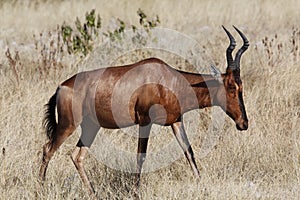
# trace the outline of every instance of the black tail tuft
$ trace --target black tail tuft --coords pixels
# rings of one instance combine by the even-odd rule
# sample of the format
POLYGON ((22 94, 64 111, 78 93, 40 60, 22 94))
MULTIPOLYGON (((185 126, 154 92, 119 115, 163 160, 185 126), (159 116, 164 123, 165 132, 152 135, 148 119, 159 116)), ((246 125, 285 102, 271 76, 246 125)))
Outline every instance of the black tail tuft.
POLYGON ((46 107, 45 114, 43 122, 43 125, 46 130, 47 137, 48 137, 50 141, 54 141, 56 136, 57 123, 56 120, 55 113, 56 101, 58 90, 57 90, 55 94, 50 98, 49 102, 44 106, 46 107))

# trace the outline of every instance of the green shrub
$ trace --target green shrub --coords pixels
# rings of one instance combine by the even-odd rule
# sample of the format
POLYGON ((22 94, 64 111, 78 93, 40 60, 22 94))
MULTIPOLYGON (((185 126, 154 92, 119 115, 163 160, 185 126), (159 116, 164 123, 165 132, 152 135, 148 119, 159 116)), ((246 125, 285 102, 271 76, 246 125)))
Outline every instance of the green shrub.
POLYGON ((75 24, 77 32, 74 33, 73 30, 70 25, 66 25, 65 21, 61 27, 61 32, 63 39, 64 43, 67 45, 68 53, 71 54, 75 53, 80 53, 85 56, 93 49, 93 41, 99 36, 99 32, 101 27, 101 18, 99 14, 97 16, 97 20, 96 17, 95 11, 94 9, 91 11, 86 13, 85 22, 82 24, 77 16, 75 23, 75 24))
POLYGON ((84 57, 93 50, 94 44, 97 38, 104 36, 109 38, 111 42, 122 41, 126 27, 130 27, 136 35, 133 41, 141 42, 143 45, 145 42, 140 32, 137 32, 137 29, 140 28, 150 34, 151 30, 159 25, 160 21, 158 16, 154 19, 151 20, 147 18, 147 15, 140 9, 138 9, 137 13, 139 17, 139 27, 132 25, 128 25, 121 19, 117 18, 117 28, 103 32, 100 31, 101 27, 101 18, 99 14, 96 14, 94 9, 89 12, 87 12, 85 18, 85 22, 82 24, 77 16, 75 23, 75 28, 69 25, 64 22, 61 28, 61 32, 64 43, 67 45, 67 49, 69 54, 80 54, 81 57, 84 57))

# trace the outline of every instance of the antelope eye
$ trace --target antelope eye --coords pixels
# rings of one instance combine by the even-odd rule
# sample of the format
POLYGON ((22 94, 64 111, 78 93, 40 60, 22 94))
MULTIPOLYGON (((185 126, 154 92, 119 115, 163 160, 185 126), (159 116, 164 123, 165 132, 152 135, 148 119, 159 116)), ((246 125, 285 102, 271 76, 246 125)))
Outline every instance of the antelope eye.
POLYGON ((233 85, 229 85, 228 90, 230 93, 235 93, 237 88, 235 88, 237 87, 233 85))
POLYGON ((232 85, 229 85, 228 89, 231 91, 235 91, 236 90, 236 86, 232 85))

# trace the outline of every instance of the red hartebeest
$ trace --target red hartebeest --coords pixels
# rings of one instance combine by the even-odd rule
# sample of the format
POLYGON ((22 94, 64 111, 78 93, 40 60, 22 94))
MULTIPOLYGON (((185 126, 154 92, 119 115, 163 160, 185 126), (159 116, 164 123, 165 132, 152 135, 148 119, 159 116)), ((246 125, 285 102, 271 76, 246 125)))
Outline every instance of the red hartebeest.
POLYGON ((113 67, 78 73, 61 84, 48 102, 46 111, 44 124, 49 140, 43 147, 43 158, 39 176, 44 180, 48 164, 54 153, 59 147, 72 133, 80 125, 82 129, 81 136, 71 157, 91 197, 95 198, 94 190, 85 172, 83 165, 84 158, 100 127, 114 129, 135 125, 139 125, 139 134, 137 156, 137 165, 136 188, 138 188, 140 180, 140 174, 146 154, 148 140, 152 123, 167 126, 171 126, 175 136, 185 155, 196 177, 200 175, 196 165, 192 149, 185 132, 182 118, 184 113, 194 109, 215 106, 220 106, 235 123, 238 130, 248 130, 248 121, 242 95, 243 89, 240 77, 240 57, 247 49, 250 43, 241 31, 234 27, 243 40, 244 44, 238 51, 233 59, 232 52, 237 44, 230 32, 223 27, 231 42, 226 51, 227 65, 226 73, 222 74, 214 67, 214 75, 207 75, 185 72, 174 69, 161 60, 156 58, 147 59, 130 65, 113 67), (56 123, 55 108, 57 107, 58 119, 56 123))

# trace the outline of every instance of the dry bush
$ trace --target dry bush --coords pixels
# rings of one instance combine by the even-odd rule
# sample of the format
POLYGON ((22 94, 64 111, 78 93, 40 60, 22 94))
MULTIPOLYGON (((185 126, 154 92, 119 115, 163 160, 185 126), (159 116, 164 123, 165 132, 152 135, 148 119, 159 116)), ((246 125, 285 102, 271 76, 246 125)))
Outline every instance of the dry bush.
MULTIPOLYGON (((57 24, 64 22, 73 23, 75 16, 83 16, 84 12, 94 8, 101 14, 104 30, 114 30, 116 18, 123 19, 125 23, 136 24, 136 12, 140 7, 151 16, 159 15, 162 27, 175 29, 194 38, 204 51, 206 56, 225 71, 225 51, 228 44, 227 38, 220 26, 235 24, 248 36, 251 46, 243 56, 241 66, 242 79, 244 84, 245 103, 250 123, 249 131, 239 133, 231 120, 227 120, 217 145, 206 157, 200 157, 202 141, 209 136, 206 130, 210 122, 210 109, 188 113, 185 118, 189 133, 194 132, 197 136, 192 143, 196 156, 196 161, 201 169, 201 180, 196 182, 184 157, 166 167, 142 175, 141 192, 143 199, 300 199, 300 138, 299 134, 300 102, 299 84, 300 70, 299 65, 300 55, 299 1, 240 1, 234 0, 230 4, 225 1, 191 1, 187 2, 147 1, 118 2, 115 1, 53 1, 32 1, 12 2, 4 1, 0 8, 0 77, 1 81, 0 116, 0 160, 0 191, 2 199, 88 199, 78 174, 69 157, 77 141, 80 130, 76 131, 58 150, 50 163, 45 184, 41 186, 38 181, 38 171, 41 160, 41 147, 47 141, 41 123, 43 116, 43 106, 55 90, 58 84, 78 71, 78 57, 67 54, 66 49, 61 50, 62 45, 57 24), (195 122, 195 115, 201 117, 200 122, 195 122)), ((86 170, 97 192, 97 196, 102 199, 117 199, 130 198, 133 185, 133 174, 117 171, 100 163, 92 153, 86 160, 86 170)), ((152 56, 159 56, 176 68, 192 71, 193 67, 183 59, 175 59, 174 55, 158 51, 138 50, 122 56, 117 54, 122 45, 108 46, 99 53, 99 67, 112 62, 118 64, 128 63, 152 56)), ((102 135, 111 137, 115 143, 126 149, 135 150, 137 145, 135 138, 130 138, 118 131, 102 130, 102 135)), ((170 129, 155 127, 154 132, 159 131, 158 135, 150 139, 149 153, 164 145, 164 140, 173 139, 170 129)), ((239 36, 232 31, 240 44, 239 36)), ((137 131, 134 126, 130 131, 137 131)), ((209 67, 205 62, 203 68, 209 67)))

